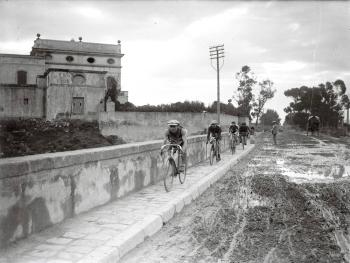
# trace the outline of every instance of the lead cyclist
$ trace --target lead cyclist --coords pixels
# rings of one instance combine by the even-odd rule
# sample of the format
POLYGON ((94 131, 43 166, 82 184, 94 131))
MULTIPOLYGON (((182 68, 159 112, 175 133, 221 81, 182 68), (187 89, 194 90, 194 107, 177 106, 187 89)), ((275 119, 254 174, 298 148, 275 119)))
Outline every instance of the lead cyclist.
POLYGON ((167 122, 168 128, 165 132, 164 144, 176 144, 182 147, 182 152, 179 153, 181 158, 181 163, 179 167, 179 172, 184 172, 185 168, 187 151, 187 130, 181 126, 179 122, 176 120, 171 120, 167 122))

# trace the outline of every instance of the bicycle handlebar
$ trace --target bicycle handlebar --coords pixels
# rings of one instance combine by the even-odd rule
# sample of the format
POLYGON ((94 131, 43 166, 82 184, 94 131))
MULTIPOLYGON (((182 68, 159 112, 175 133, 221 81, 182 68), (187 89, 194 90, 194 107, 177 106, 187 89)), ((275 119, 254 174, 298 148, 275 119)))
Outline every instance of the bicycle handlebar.
POLYGON ((177 144, 166 144, 161 147, 161 151, 162 151, 166 148, 170 147, 174 147, 178 148, 182 153, 183 151, 183 150, 181 146, 177 144))

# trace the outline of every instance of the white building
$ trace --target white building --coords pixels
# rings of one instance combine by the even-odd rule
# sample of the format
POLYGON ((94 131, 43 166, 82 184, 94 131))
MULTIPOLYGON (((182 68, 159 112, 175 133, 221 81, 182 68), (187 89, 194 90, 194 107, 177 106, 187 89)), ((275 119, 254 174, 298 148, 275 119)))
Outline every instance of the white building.
POLYGON ((40 34, 34 42, 30 55, 0 54, 0 118, 23 117, 42 117, 48 119, 66 116, 73 118, 96 119, 99 111, 105 109, 106 100, 118 101, 122 104, 128 101, 128 91, 121 91, 121 60, 122 56, 120 40, 117 45, 108 44, 88 43, 80 41, 64 41, 40 39, 40 34))

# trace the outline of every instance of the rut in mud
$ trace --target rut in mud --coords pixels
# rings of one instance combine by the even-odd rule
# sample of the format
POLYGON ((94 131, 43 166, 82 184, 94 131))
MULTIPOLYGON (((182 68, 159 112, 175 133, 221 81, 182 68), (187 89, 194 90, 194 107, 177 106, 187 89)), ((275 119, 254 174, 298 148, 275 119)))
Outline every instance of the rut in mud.
MULTIPOLYGON (((271 146, 269 134, 264 134, 254 151, 192 205, 188 207, 158 234, 136 250, 135 254, 149 259, 149 262, 276 262, 350 262, 350 177, 348 164, 349 150, 346 143, 342 144, 325 138, 310 138, 300 134, 290 132, 279 135, 279 146, 271 146)), ((124 262, 137 262, 130 257, 124 262)))

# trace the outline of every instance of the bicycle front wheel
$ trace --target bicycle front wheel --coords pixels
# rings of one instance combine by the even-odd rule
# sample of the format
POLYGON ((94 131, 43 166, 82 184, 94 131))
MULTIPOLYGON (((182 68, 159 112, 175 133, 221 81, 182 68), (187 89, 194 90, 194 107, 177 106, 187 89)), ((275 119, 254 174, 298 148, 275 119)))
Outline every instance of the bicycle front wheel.
POLYGON ((209 157, 210 165, 214 164, 213 163, 214 158, 216 154, 215 153, 214 147, 212 145, 210 148, 210 153, 209 157))
POLYGON ((163 179, 164 185, 166 192, 169 192, 171 189, 173 185, 173 181, 175 176, 175 168, 174 163, 170 158, 163 163, 163 179))
POLYGON ((183 184, 185 182, 186 176, 187 164, 186 162, 184 169, 184 171, 179 173, 179 175, 178 173, 180 183, 183 184))
POLYGON ((231 150, 232 156, 235 152, 235 147, 236 149, 235 141, 233 138, 231 141, 231 150))

